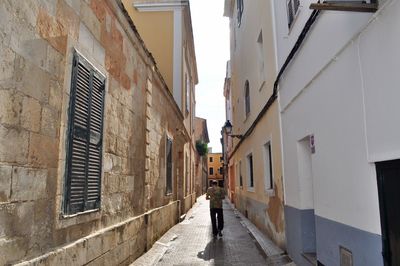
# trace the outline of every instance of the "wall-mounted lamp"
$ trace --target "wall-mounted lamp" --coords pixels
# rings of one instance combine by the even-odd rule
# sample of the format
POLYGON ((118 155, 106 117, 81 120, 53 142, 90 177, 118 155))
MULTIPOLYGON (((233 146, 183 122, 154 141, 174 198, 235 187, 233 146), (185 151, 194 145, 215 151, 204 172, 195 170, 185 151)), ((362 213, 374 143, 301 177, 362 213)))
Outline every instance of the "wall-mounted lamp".
POLYGON ((228 120, 227 120, 223 128, 228 136, 235 138, 235 137, 241 139, 243 138, 243 135, 236 135, 232 134, 232 125, 230 121, 228 120))

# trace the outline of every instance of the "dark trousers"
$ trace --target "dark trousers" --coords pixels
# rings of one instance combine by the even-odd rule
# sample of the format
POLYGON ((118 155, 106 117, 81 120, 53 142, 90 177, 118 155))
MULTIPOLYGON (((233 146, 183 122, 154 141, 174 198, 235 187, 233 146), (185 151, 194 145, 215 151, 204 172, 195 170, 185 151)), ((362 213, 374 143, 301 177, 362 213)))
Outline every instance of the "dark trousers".
POLYGON ((219 232, 217 231, 222 231, 224 226, 223 209, 221 208, 210 208, 210 213, 212 225, 212 230, 214 235, 215 235, 219 232), (217 225, 217 219, 218 221, 218 228, 217 225))

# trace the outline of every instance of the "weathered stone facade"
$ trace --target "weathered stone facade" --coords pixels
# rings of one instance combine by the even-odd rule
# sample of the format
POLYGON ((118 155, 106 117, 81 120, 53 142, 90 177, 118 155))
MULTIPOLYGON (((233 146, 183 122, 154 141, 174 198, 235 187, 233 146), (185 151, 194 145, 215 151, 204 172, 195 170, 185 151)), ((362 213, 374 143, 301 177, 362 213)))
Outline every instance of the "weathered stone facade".
POLYGON ((105 0, 36 0, 18 1, 6 0, 0 2, 0 265, 20 263, 24 265, 105 265, 128 264, 150 247, 162 234, 178 221, 184 201, 183 168, 182 150, 191 141, 183 122, 183 116, 157 69, 156 65, 119 1, 105 0), (77 51, 106 77, 101 186, 101 206, 99 210, 67 216, 62 209, 64 197, 69 104, 73 55, 77 51), (166 135, 173 140, 173 193, 166 195, 165 145, 166 135))
MULTIPOLYGON (((208 174, 208 159, 206 155, 200 155, 197 150, 196 155, 195 186, 196 196, 198 197, 206 193, 208 186, 207 182, 208 174)), ((207 124, 207 120, 199 117, 194 117, 194 138, 195 142, 200 141, 200 143, 209 143, 209 138, 207 124)))

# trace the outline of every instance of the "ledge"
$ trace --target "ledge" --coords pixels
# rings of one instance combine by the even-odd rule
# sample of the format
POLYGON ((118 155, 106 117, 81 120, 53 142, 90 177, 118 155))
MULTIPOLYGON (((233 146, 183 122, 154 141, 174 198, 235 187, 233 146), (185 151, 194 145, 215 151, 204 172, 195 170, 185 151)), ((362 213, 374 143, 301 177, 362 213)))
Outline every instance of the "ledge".
POLYGON ((360 12, 368 12, 373 13, 377 11, 378 9, 378 4, 374 3, 370 4, 364 3, 314 3, 310 5, 310 9, 319 10, 343 11, 360 12))

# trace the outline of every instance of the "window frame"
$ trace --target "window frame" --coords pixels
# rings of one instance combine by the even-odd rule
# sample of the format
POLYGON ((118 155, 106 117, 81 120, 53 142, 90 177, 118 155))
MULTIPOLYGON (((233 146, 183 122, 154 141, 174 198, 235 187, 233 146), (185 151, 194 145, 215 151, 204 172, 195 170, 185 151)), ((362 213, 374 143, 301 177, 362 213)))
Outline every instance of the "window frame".
POLYGON ((213 167, 209 167, 209 175, 214 175, 214 168, 213 167))
POLYGON ((250 106, 251 102, 250 95, 250 88, 249 81, 247 80, 245 81, 244 90, 244 103, 245 119, 246 119, 250 116, 251 110, 250 106))
MULTIPOLYGON (((104 129, 105 113, 106 84, 107 78, 87 59, 75 50, 73 54, 68 115, 68 126, 66 138, 66 150, 63 195, 62 212, 64 217, 70 217, 81 214, 95 212, 101 210, 101 194, 103 174, 104 129), (83 197, 81 209, 77 207, 73 208, 72 197, 73 167, 79 167, 83 167, 84 175, 84 180, 82 196, 83 197), (80 81, 80 86, 87 86, 87 112, 79 111, 77 105, 78 98, 81 98, 85 95, 77 96, 78 90, 78 78, 80 81), (89 193, 93 194, 93 187, 89 190, 89 186, 96 185, 97 193, 97 199, 90 205, 89 193), (86 128, 82 128, 82 123, 79 123, 78 115, 86 114, 86 128), (78 75, 81 68, 88 74, 87 83, 83 84, 85 78, 78 75), (85 157, 83 162, 76 163, 77 159, 82 158, 83 148, 85 157), (93 165, 92 161, 97 152, 97 165, 93 165), (96 104, 101 110, 92 109, 96 104), (94 89, 102 90, 96 94, 94 89), (97 173, 98 179, 92 177, 97 173), (89 156, 92 155, 91 160, 89 165, 89 156), (77 154, 79 149, 82 154, 77 154), (100 115, 95 121, 96 115, 100 115), (99 169, 92 169, 97 166, 99 169), (85 143, 85 147, 81 146, 85 143)), ((76 176, 75 183, 80 179, 76 176)))
POLYGON ((238 174, 239 180, 239 186, 242 190, 243 188, 243 181, 242 166, 242 160, 239 160, 238 166, 238 170, 239 176, 238 174))
POLYGON ((244 8, 244 1, 242 0, 238 0, 236 1, 237 9, 237 26, 240 27, 242 23, 242 20, 244 8))
POLYGON ((189 195, 190 191, 190 176, 191 172, 189 158, 189 156, 186 152, 185 159, 185 187, 186 195, 189 195))
POLYGON ((173 139, 169 136, 166 133, 165 138, 165 195, 169 195, 173 194, 173 139), (168 145, 170 145, 170 149, 168 152, 168 145), (170 163, 169 160, 169 153, 170 155, 170 163))
POLYGON ((186 72, 185 74, 185 86, 186 98, 185 102, 186 102, 185 110, 186 116, 189 115, 190 111, 190 89, 191 91, 190 80, 189 76, 186 72))
POLYGON ((264 41, 263 43, 263 32, 261 28, 257 38, 257 49, 258 53, 259 77, 259 90, 260 92, 263 87, 266 82, 265 63, 264 41))
POLYGON ((255 187, 254 170, 254 159, 253 152, 249 152, 246 156, 247 174, 247 182, 248 180, 247 186, 247 190, 251 192, 253 192, 255 191, 255 187), (251 161, 250 159, 251 157, 251 161))
POLYGON ((272 142, 273 141, 269 140, 264 143, 263 147, 264 161, 264 191, 268 194, 269 194, 274 191, 274 178, 273 159, 272 146, 272 142))
POLYGON ((300 0, 286 0, 286 9, 287 15, 288 27, 289 31, 291 30, 294 24, 295 20, 296 19, 300 9, 300 0), (291 9, 292 13, 291 15, 290 11, 291 9), (297 2, 297 6, 296 4, 297 2), (289 7, 290 5, 290 9, 289 7))

